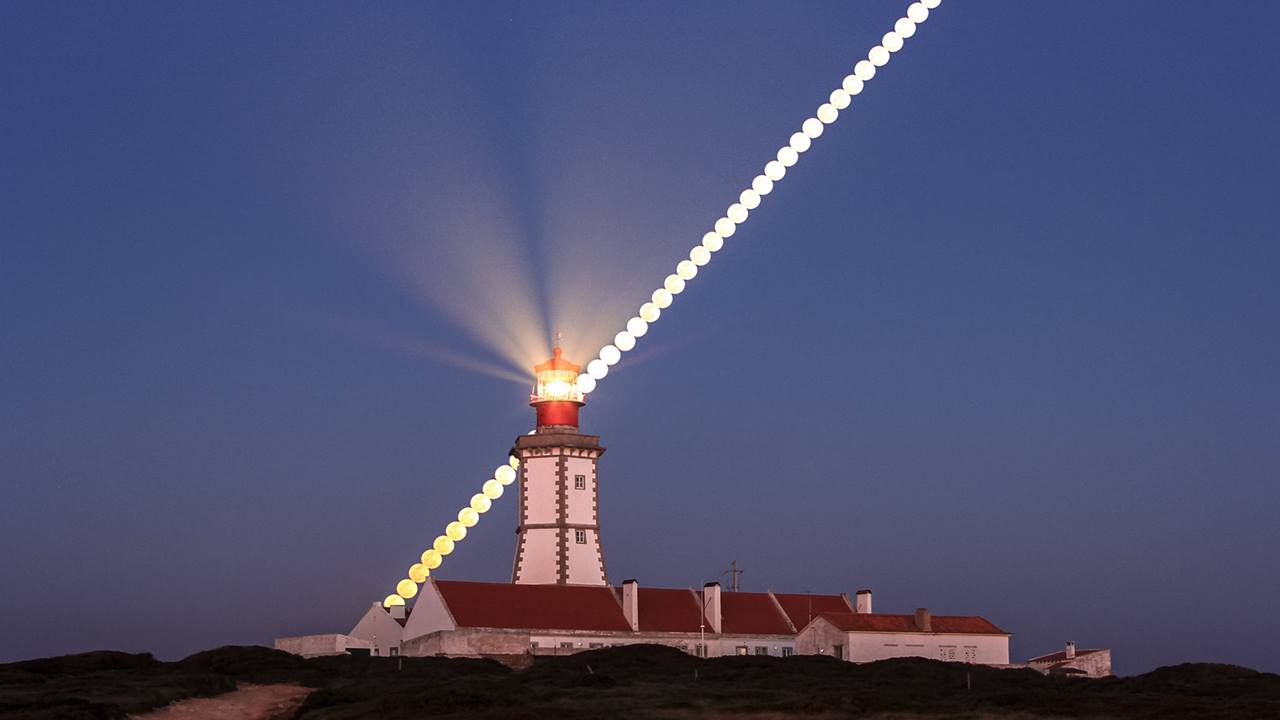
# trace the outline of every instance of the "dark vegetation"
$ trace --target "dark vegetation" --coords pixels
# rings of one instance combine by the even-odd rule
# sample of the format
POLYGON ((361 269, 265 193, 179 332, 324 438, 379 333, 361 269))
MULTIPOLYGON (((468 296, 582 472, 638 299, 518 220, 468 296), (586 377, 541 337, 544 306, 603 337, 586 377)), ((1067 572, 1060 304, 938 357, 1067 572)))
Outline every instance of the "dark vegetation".
POLYGON ((296 683, 316 688, 295 717, 305 720, 400 719, 443 716, 461 718, 678 718, 741 715, 764 717, 880 717, 1231 718, 1280 718, 1280 676, 1228 665, 1190 664, 1161 668, 1145 675, 1094 681, 1041 675, 1031 670, 1003 670, 918 659, 901 659, 854 666, 825 657, 739 657, 699 660, 673 649, 651 646, 630 646, 538 659, 530 669, 517 671, 491 660, 349 657, 304 659, 262 647, 226 647, 197 654, 176 663, 161 663, 146 655, 103 652, 0 665, 0 718, 119 718, 189 696, 208 696, 228 690, 237 682, 296 683))

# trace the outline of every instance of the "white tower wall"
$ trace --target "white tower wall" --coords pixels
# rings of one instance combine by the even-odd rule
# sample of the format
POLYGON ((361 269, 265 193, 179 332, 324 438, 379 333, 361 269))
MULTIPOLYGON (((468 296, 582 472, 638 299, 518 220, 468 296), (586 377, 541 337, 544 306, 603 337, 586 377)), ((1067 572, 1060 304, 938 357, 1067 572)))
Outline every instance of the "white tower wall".
POLYGON ((599 536, 597 459, 605 450, 599 446, 598 437, 562 431, 536 433, 518 438, 513 452, 520 458, 519 509, 517 549, 512 582, 529 584, 607 585, 607 578, 599 536))

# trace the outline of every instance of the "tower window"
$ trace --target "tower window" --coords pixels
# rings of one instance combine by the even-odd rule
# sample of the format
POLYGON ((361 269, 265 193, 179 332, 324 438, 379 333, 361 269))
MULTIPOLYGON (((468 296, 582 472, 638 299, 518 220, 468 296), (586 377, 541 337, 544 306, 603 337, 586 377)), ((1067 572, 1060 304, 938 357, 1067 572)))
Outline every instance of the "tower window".
POLYGON ((580 529, 575 531, 575 542, 578 544, 586 544, 586 534, 585 530, 580 529))
POLYGON ((585 475, 578 474, 574 476, 574 488, 577 490, 586 490, 586 480, 585 475))

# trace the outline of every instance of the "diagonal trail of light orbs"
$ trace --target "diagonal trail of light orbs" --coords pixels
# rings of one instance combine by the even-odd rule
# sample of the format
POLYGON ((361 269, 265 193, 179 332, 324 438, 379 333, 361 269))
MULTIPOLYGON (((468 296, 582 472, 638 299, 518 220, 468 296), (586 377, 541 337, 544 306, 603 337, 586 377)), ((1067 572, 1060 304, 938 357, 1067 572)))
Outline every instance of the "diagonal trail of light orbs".
MULTIPOLYGON (((823 133, 825 126, 834 123, 881 67, 887 64, 894 53, 899 51, 942 0, 920 0, 909 5, 906 13, 867 55, 817 109, 814 117, 807 118, 763 170, 715 222, 713 227, 665 279, 663 284, 615 336, 612 344, 605 345, 577 379, 577 387, 584 395, 592 392, 625 352, 633 350, 637 342, 672 304, 674 299, 723 246, 787 172, 823 133)), ((502 487, 515 481, 519 460, 513 456, 495 471, 494 478, 484 483, 483 492, 472 497, 472 504, 459 512, 457 521, 448 523, 445 531, 409 570, 408 577, 397 584, 396 592, 386 597, 384 606, 400 605, 417 594, 418 587, 466 535, 467 531, 502 493, 502 487)))

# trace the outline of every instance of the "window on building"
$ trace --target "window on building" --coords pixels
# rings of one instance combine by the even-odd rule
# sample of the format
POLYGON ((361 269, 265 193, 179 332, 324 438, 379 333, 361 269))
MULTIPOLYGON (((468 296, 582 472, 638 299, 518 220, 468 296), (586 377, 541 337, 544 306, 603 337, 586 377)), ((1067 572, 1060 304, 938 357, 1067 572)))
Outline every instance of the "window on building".
POLYGON ((945 661, 952 661, 956 660, 956 646, 939 646, 939 659, 945 661))
POLYGON ((372 655, 375 656, 379 656, 380 654, 378 647, 374 647, 372 651, 372 655))
POLYGON ((844 645, 838 644, 833 646, 833 656, 839 660, 843 660, 845 656, 844 652, 845 650, 844 645))
POLYGON ((586 531, 581 529, 575 531, 575 542, 578 544, 586 544, 586 531))
POLYGON ((755 656, 765 656, 769 655, 768 648, 767 646, 755 646, 754 651, 755 656))
POLYGON ((696 656, 702 658, 708 657, 708 651, 707 647, 703 644, 696 644, 696 656))
POLYGON ((574 476, 574 488, 577 490, 586 490, 586 480, 585 475, 578 474, 574 476))
POLYGON ((794 648, 789 646, 785 646, 781 648, 781 657, 789 657, 793 656, 794 652, 794 648))
POLYGON ((531 641, 530 643, 530 647, 531 651, 535 651, 539 648, 539 644, 538 641, 531 641))
POLYGON ((558 646, 562 649, 574 649, 574 642, 560 642, 558 646))
POLYGON ((747 656, 749 652, 748 646, 742 645, 744 646, 737 646, 736 650, 736 654, 740 656, 747 656))
POLYGON ((587 645, 591 649, 596 649, 601 648, 605 646, 605 644, 600 642, 592 642, 587 645))
POLYGON ((397 657, 399 653, 397 648, 390 648, 389 651, 389 656, 393 657, 397 657))
POLYGON ((976 661, 977 650, 976 646, 966 646, 963 650, 963 660, 967 663, 975 663, 976 661))

